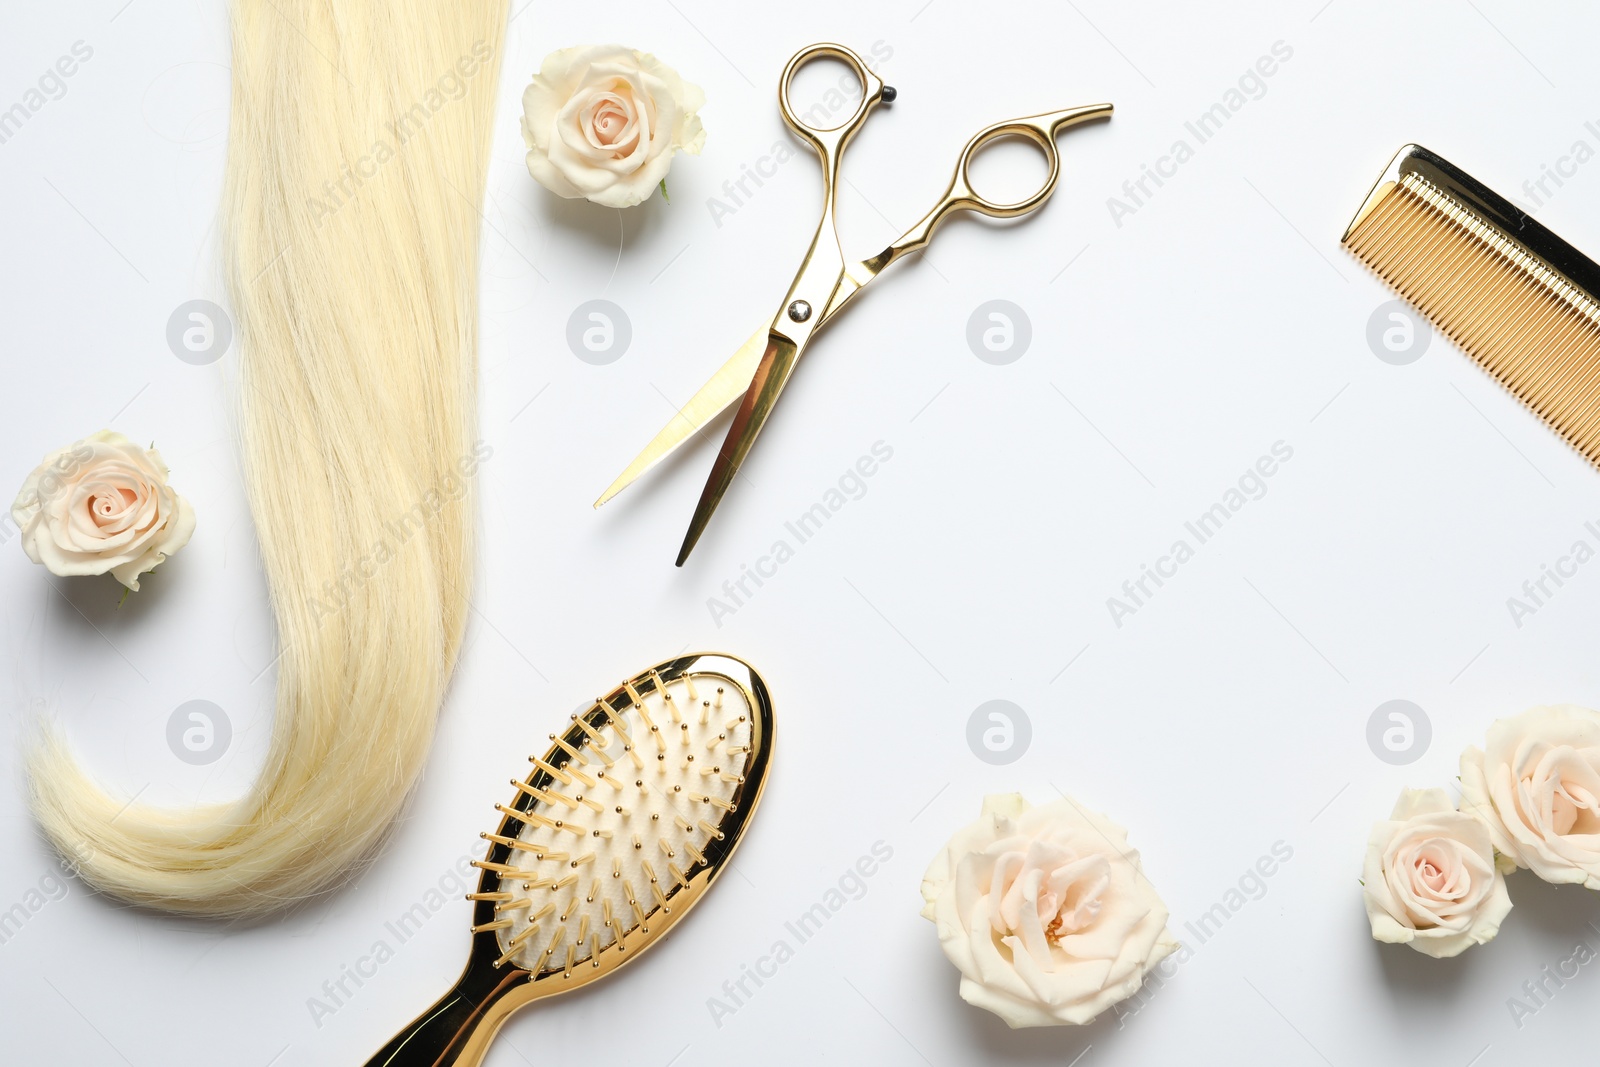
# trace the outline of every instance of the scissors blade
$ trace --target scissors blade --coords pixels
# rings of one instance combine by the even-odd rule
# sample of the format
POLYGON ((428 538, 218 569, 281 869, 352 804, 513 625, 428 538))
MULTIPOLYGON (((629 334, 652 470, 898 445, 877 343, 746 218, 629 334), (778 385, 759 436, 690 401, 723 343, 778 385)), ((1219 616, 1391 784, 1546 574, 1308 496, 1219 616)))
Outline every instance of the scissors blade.
MULTIPOLYGON (((763 327, 752 334, 724 365, 712 376, 633 460, 594 503, 593 507, 599 508, 663 460, 691 437, 699 432, 745 393, 767 346, 768 330, 763 327)), ((816 326, 819 331, 878 272, 864 262, 846 268, 834 294, 816 326)))
POLYGON ((745 393, 766 348, 768 329, 764 326, 755 332, 671 419, 594 503, 595 509, 600 507, 668 456, 692 435, 696 434, 745 393))
POLYGON ((802 346, 773 331, 768 337, 763 355, 730 427, 697 506, 676 562, 681 567, 693 549, 772 411, 803 350, 802 346))

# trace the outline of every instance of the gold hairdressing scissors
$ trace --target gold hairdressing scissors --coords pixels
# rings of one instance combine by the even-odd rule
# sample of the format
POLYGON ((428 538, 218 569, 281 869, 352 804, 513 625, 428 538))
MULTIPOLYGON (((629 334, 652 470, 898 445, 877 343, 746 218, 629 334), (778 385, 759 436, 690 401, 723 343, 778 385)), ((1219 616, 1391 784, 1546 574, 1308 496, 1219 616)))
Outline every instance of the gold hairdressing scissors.
POLYGON ((1060 159, 1054 138, 1061 129, 1112 114, 1111 103, 1090 105, 998 123, 979 131, 962 149, 950 184, 937 204, 899 239, 867 260, 852 263, 845 260, 836 230, 835 197, 843 151, 876 105, 895 101, 896 91, 882 82, 853 50, 837 44, 821 43, 802 49, 790 59, 780 79, 779 103, 784 119, 820 156, 824 186, 823 215, 801 268, 773 319, 742 345, 595 502, 597 509, 743 396, 704 489, 676 561, 682 567, 752 447, 812 336, 890 264, 928 244, 937 226, 953 211, 968 210, 999 218, 1019 217, 1036 209, 1052 195, 1059 176, 1060 159), (1049 171, 1039 191, 1009 205, 992 202, 974 191, 968 173, 973 156, 990 141, 1007 136, 1024 137, 1044 151, 1049 171), (841 125, 827 130, 813 126, 792 106, 790 84, 801 66, 826 57, 851 66, 863 89, 856 111, 841 125))

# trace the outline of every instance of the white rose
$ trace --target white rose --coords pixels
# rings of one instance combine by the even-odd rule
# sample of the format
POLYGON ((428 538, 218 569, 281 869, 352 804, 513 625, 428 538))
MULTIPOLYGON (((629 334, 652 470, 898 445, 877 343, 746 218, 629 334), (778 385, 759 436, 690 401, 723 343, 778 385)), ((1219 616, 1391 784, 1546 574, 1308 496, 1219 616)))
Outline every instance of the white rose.
POLYGON ((1443 789, 1403 791, 1388 821, 1376 823, 1369 839, 1363 878, 1365 902, 1373 937, 1380 942, 1409 944, 1415 950, 1437 958, 1453 957, 1475 944, 1483 944, 1494 938, 1511 906, 1502 872, 1497 868, 1488 827, 1474 815, 1456 810, 1443 789))
POLYGON ((1124 829, 1066 799, 1032 809, 1019 794, 986 797, 981 819, 957 832, 929 867, 923 879, 924 916, 936 923, 943 951, 961 972, 960 994, 965 1001, 999 1015, 1012 1027, 1086 1023, 1140 989, 1145 973, 1179 946, 1166 929, 1168 911, 1142 873, 1138 853, 1128 846, 1124 829))
POLYGON ((1582 883, 1591 889, 1600 889, 1600 712, 1571 705, 1535 707, 1522 714, 1495 722, 1488 732, 1485 749, 1468 748, 1461 756, 1462 807, 1485 820, 1496 848, 1503 856, 1502 867, 1524 867, 1551 883, 1582 883))
POLYGON ((142 448, 119 433, 106 430, 47 455, 42 464, 29 475, 10 511, 22 535, 22 546, 30 558, 58 576, 93 575, 109 572, 131 591, 139 589, 138 575, 150 570, 188 542, 195 525, 194 509, 165 482, 169 471, 155 450, 142 448))
POLYGON ((527 166, 534 179, 563 198, 586 198, 600 205, 623 208, 647 199, 666 176, 676 151, 698 154, 706 138, 697 111, 704 103, 704 93, 651 55, 618 46, 589 46, 559 50, 546 57, 539 73, 524 92, 522 129, 528 149, 527 166))

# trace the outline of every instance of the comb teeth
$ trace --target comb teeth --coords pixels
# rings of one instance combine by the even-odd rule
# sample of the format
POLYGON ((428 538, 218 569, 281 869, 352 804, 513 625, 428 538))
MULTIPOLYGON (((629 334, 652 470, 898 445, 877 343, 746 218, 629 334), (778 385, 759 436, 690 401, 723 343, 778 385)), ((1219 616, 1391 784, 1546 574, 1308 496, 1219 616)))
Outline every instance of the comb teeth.
POLYGON ((1589 287, 1600 268, 1452 165, 1414 145, 1402 150, 1344 237, 1344 245, 1595 466, 1600 465, 1600 287, 1589 287))
POLYGON ((494 864, 503 893, 494 893, 496 921, 479 928, 496 932, 501 952, 497 965, 512 963, 535 973, 571 974, 614 943, 633 954, 632 934, 648 935, 657 915, 672 916, 674 899, 709 863, 705 852, 724 840, 723 820, 739 810, 746 769, 755 747, 751 706, 742 690, 716 675, 700 675, 700 686, 716 688, 720 718, 681 715, 679 708, 696 707, 699 690, 689 674, 669 681, 654 672, 627 682, 608 700, 597 700, 543 756, 529 757, 535 769, 526 782, 517 782, 513 806, 495 805, 507 817, 500 833, 481 836, 510 850, 506 865, 494 864), (716 752, 716 774, 706 775, 694 752, 706 753, 708 741, 739 749, 716 752), (632 760, 635 769, 621 773, 643 745, 651 758, 632 760), (666 745, 664 723, 682 740, 666 745), (615 767, 610 775, 597 770, 601 763, 615 767))

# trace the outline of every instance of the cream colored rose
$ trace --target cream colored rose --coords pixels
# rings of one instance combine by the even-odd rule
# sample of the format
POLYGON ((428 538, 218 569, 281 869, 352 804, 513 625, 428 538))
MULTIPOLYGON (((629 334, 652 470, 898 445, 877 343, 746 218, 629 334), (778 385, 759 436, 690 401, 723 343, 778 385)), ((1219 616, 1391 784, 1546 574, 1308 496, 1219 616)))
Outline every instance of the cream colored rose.
POLYGON ((138 576, 150 570, 188 542, 196 523, 192 506, 167 484, 168 470, 156 450, 141 447, 120 434, 106 430, 47 455, 42 464, 29 475, 10 511, 22 535, 23 548, 33 561, 62 576, 103 574, 108 571, 131 591, 139 588, 138 576))
POLYGON ((1374 939, 1384 942, 1409 944, 1415 950, 1437 958, 1454 957, 1469 947, 1492 940, 1512 906, 1501 871, 1496 866, 1489 828, 1474 815, 1458 811, 1442 789, 1403 791, 1389 820, 1375 824, 1368 845, 1363 878, 1365 904, 1374 939))
POLYGON ((704 93, 651 55, 618 46, 591 46, 559 50, 546 57, 538 74, 524 92, 522 129, 528 149, 527 166, 533 178, 563 198, 586 198, 600 205, 620 208, 635 205, 648 198, 667 174, 677 150, 698 155, 706 137, 697 112, 704 103, 704 93))
POLYGON ((1462 807, 1486 821, 1496 849, 1502 854, 1501 868, 1524 867, 1551 883, 1582 883, 1591 889, 1600 889, 1600 712, 1571 705, 1536 707, 1511 718, 1498 720, 1489 729, 1484 750, 1469 748, 1461 756, 1462 807))
POLYGON ((1019 794, 986 797, 981 818, 958 832, 930 865, 923 879, 924 916, 935 922, 943 950, 961 972, 960 995, 970 1003, 996 1013, 1012 1027, 1089 1023, 1102 1011, 1138 991, 1148 970, 1179 947, 1166 929, 1168 911, 1142 873, 1138 853, 1128 846, 1124 829, 1066 799, 1033 809, 1019 794))

